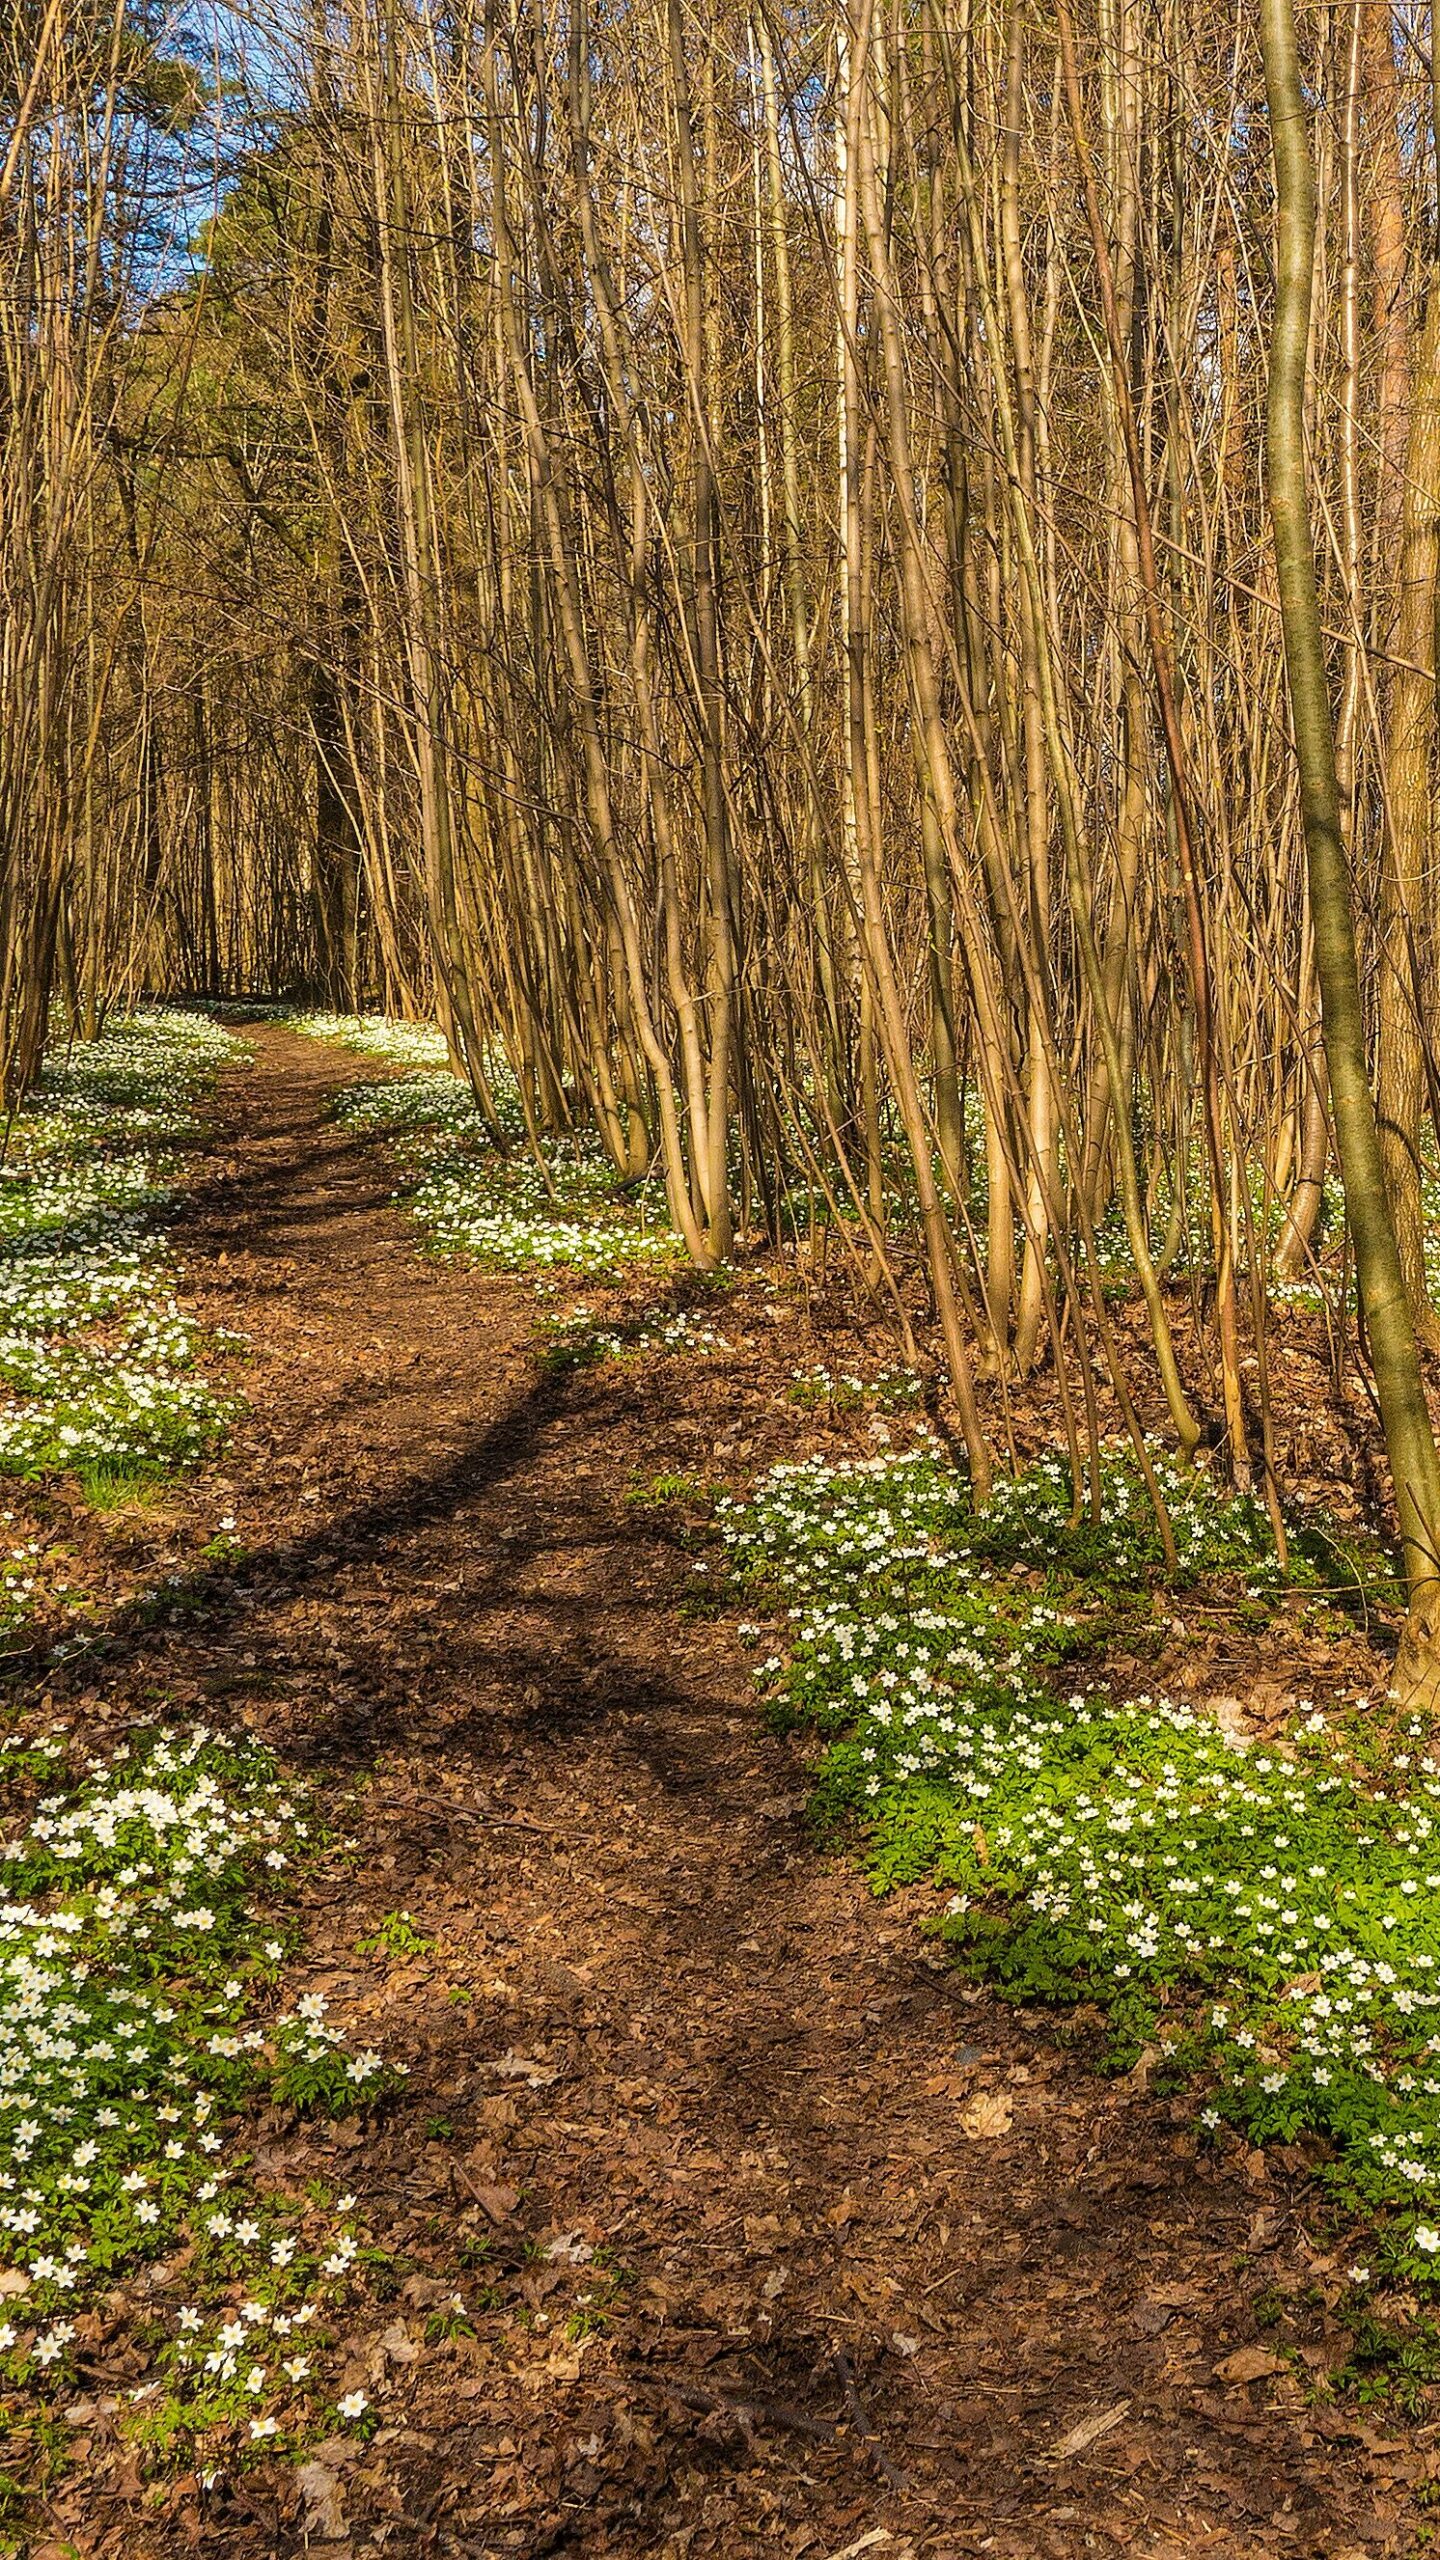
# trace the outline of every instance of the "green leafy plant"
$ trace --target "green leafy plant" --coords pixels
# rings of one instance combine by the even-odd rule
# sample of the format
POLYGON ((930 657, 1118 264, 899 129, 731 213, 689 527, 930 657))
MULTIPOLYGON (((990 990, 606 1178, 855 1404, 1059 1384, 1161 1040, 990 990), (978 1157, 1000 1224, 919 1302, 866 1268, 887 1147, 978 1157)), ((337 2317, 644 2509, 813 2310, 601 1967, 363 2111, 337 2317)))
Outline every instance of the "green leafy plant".
POLYGON ((386 1913, 372 1934, 357 1941, 357 1952, 361 1954, 382 1954, 398 1959, 429 1954, 434 1942, 417 1929, 409 1911, 402 1910, 386 1913))

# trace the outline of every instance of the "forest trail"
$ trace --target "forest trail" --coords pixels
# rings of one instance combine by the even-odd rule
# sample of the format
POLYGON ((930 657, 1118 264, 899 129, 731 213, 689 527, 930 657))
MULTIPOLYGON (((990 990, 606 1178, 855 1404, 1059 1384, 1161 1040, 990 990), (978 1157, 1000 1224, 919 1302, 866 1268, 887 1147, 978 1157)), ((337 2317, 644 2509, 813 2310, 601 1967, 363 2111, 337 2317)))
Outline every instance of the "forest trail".
MULTIPOLYGON (((743 1653, 724 1617, 680 1617, 692 1562, 625 1494, 633 1479, 696 1457, 722 1469, 757 1391, 708 1378, 679 1415, 620 1364, 559 1380, 536 1366, 530 1287, 421 1259, 382 1148, 335 1126, 326 1105, 354 1064, 280 1027, 246 1027, 256 1058, 221 1085, 212 1161, 178 1230, 201 1314, 252 1336, 248 1409, 223 1460, 176 1499, 233 1513, 246 1561, 163 1627, 114 1638, 94 1706, 119 1716, 143 1700, 246 1717, 303 1769, 357 1849, 302 1888, 308 1940, 290 1977, 413 2075, 377 2126, 263 2126, 260 2165, 279 2178, 329 2173, 355 2191, 361 2226, 410 2270, 353 2344, 352 2372, 377 2378, 378 2440, 330 2448, 301 2508, 280 2469, 258 2473, 194 2521, 202 2550, 298 2552, 312 2535, 360 2553, 750 2555, 1162 2555, 1408 2552, 1426 2443, 1318 2406, 1266 2350, 1250 2305, 1263 2286, 1303 2292, 1326 2245, 1320 2191, 1255 2158, 1196 2158, 1190 2106, 1100 2079, 1048 2018, 1010 2011, 929 1953, 903 1897, 878 1905, 844 1859, 818 1854, 805 1823, 801 1747, 762 1730, 743 1653), (477 2335, 425 2342, 426 2312, 460 2285, 477 2335), (426 1943, 379 1961, 356 1946, 398 1911, 426 1943)), ((63 2529, 128 2560, 196 2547, 116 2479, 93 2479, 63 2529)))

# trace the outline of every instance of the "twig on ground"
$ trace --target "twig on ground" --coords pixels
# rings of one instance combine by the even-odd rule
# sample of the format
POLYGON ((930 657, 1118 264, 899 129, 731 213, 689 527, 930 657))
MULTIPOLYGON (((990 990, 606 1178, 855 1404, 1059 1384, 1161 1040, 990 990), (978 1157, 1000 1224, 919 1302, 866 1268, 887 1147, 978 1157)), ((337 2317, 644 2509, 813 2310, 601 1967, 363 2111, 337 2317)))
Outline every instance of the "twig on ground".
POLYGON ((777 2426, 820 2442, 833 2442, 837 2430, 830 2422, 816 2419, 786 2401, 737 2400, 679 2376, 653 2372, 633 2379, 650 2381, 685 2405, 706 2414, 724 2415, 733 2421, 749 2446, 753 2443, 753 2429, 777 2426))
POLYGON ((911 2486, 908 2477, 889 2461, 864 2408, 848 2357, 842 2349, 835 2349, 829 2361, 841 2384, 847 2410, 856 2432, 866 2444, 877 2472, 892 2490, 902 2491, 911 2486))

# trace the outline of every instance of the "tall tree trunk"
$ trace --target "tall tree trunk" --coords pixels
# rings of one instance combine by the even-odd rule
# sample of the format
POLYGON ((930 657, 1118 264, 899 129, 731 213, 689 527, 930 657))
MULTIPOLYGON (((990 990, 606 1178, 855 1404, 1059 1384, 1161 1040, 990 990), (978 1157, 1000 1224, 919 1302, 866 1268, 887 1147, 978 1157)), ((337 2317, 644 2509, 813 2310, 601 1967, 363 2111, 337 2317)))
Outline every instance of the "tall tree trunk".
POLYGON ((1316 190, 1291 0, 1261 0, 1261 31, 1276 180, 1276 295, 1268 374, 1266 453, 1289 698, 1300 787, 1325 1045, 1342 1179, 1400 1526, 1410 1608, 1396 1681, 1411 1695, 1440 1691, 1440 1460, 1423 1389, 1415 1333, 1387 1191, 1374 1101, 1368 1077, 1351 889, 1342 835, 1339 789, 1306 479, 1304 396, 1315 260, 1316 190))
POLYGON ((1381 1146, 1402 1266, 1418 1328, 1431 1348, 1440 1348, 1440 1326, 1428 1298, 1422 1194, 1421 1131, 1425 1089, 1425 1034, 1433 992, 1435 795, 1436 613, 1440 574, 1440 261, 1431 253, 1424 322, 1415 365, 1400 509, 1400 558, 1386 756, 1386 837, 1380 880, 1377 1093, 1381 1146))

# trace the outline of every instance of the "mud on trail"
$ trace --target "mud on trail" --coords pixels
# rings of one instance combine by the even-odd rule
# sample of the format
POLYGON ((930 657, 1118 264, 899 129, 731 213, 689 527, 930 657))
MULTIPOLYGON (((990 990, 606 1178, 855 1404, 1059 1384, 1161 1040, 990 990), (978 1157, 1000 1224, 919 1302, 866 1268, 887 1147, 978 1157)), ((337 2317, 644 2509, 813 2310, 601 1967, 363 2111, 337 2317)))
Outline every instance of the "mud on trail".
POLYGON ((1433 2435, 1310 2401, 1302 2380, 1344 2352, 1323 2311, 1324 2202, 1299 2163, 1197 2153, 1190 2105, 1098 2077, 1080 2041, 971 1987, 918 1933, 923 1895, 877 1903, 844 1857, 821 1855, 805 1822, 805 1747, 764 1731, 731 1619, 683 1613, 694 1562, 626 1493, 677 1463, 742 1478, 795 1441, 782 1383, 803 1343, 764 1323, 733 1356, 548 1375, 536 1361, 531 1287, 422 1260, 381 1147, 338 1129, 327 1107, 354 1064, 274 1026, 220 1092, 211 1165, 178 1232, 201 1316, 252 1336, 247 1412, 221 1462, 174 1495, 173 1518, 232 1512, 247 1557, 162 1625, 116 1632, 101 1664, 56 1675, 56 1707, 117 1725, 139 1710, 245 1720, 318 1784, 323 1807, 356 1847, 301 1888, 307 1935, 286 1990, 323 1992, 339 2020, 410 2066, 405 2091, 375 2120, 260 2124, 258 2164, 271 2183, 343 2182, 383 2260, 347 2347, 346 2384, 372 2393, 381 2432, 219 2484, 148 2487, 92 2402, 82 2457, 55 2489, 44 2548, 159 2560, 196 2549, 239 2560, 323 2546, 356 2554, 790 2555, 1077 2560, 1085 2553, 1366 2556, 1415 2550, 1433 2435), (1298 2358, 1272 2354, 1252 2305, 1264 2293, 1312 2325, 1298 2358), (420 1946, 360 1954, 387 1914, 405 1911, 420 1946), (475 2334, 448 2336, 434 2313, 460 2288, 475 2334))

